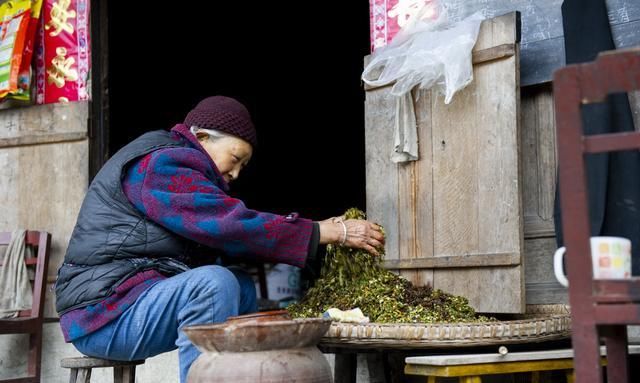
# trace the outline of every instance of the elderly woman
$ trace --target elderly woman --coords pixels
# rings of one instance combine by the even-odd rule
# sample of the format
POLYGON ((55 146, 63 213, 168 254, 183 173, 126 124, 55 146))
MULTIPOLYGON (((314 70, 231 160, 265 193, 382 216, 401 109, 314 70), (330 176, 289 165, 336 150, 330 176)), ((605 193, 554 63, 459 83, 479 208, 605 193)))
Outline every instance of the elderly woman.
POLYGON ((301 267, 314 258, 319 244, 337 243, 375 253, 385 240, 378 225, 362 220, 329 219, 315 223, 294 213, 283 216, 248 209, 241 201, 228 195, 228 184, 237 179, 251 158, 256 142, 256 134, 249 114, 244 106, 232 98, 215 96, 202 100, 187 116, 184 122, 171 130, 146 133, 117 152, 103 167, 91 184, 82 205, 56 284, 56 306, 65 340, 86 355, 117 360, 142 359, 179 348, 180 382, 185 382, 188 369, 199 353, 180 330, 184 326, 225 321, 227 317, 256 311, 256 294, 252 278, 239 270, 219 266, 218 256, 288 264, 301 267))

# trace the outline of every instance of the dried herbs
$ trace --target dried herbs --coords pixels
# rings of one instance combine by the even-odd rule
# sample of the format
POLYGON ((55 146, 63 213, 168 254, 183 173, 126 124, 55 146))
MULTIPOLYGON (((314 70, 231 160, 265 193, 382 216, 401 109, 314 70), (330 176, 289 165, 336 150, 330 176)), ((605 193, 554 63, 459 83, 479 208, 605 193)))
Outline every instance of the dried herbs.
MULTIPOLYGON (((290 314, 294 317, 317 317, 331 307, 347 310, 358 307, 372 322, 385 323, 399 323, 422 322, 423 323, 485 321, 490 319, 477 316, 473 308, 469 306, 467 298, 454 296, 428 286, 422 287, 413 286, 409 281, 383 268, 381 261, 382 257, 376 257, 363 250, 328 245, 327 257, 319 278, 301 301, 288 307, 290 314)), ((351 208, 345 214, 345 219, 364 219, 364 212, 351 208)))

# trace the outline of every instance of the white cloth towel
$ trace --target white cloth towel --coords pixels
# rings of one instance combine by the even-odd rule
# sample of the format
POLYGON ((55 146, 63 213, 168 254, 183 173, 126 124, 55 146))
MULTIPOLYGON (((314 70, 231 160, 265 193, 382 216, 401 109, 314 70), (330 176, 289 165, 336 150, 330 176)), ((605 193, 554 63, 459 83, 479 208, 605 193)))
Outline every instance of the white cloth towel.
POLYGON ((412 92, 409 92, 397 97, 394 130, 394 149, 391 158, 394 163, 399 163, 411 161, 415 161, 419 159, 418 146, 418 138, 416 118, 413 99, 412 92))
POLYGON ((24 261, 25 257, 25 230, 15 230, 12 234, 11 240, 8 246, 0 268, 0 318, 16 318, 20 310, 24 310, 31 309, 33 296, 27 268, 24 261))

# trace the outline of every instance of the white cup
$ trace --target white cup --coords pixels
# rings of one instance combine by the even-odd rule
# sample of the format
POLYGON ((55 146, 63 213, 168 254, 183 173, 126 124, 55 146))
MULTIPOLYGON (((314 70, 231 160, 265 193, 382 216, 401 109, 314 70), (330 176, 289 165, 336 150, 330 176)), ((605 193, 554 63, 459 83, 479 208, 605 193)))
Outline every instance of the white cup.
MULTIPOLYGON (((631 277, 631 242, 628 238, 604 236, 602 237, 591 237, 590 240, 593 271, 593 275, 594 279, 623 279, 631 277)), ((568 281, 566 276, 563 271, 563 260, 566 249, 565 247, 558 248, 554 255, 554 273, 559 283, 568 288, 568 281)))

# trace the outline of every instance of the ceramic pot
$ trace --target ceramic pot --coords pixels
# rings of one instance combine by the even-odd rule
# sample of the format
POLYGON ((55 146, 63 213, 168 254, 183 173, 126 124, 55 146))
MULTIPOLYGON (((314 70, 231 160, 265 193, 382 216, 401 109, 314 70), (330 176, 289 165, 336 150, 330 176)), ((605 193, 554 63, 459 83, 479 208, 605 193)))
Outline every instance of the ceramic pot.
POLYGON ((244 316, 232 317, 222 324, 210 324, 185 327, 183 331, 202 353, 191 366, 187 379, 188 383, 246 382, 257 383, 287 382, 314 383, 332 383, 332 375, 328 362, 316 346, 331 324, 330 320, 318 318, 292 320, 285 310, 252 314, 244 316))

